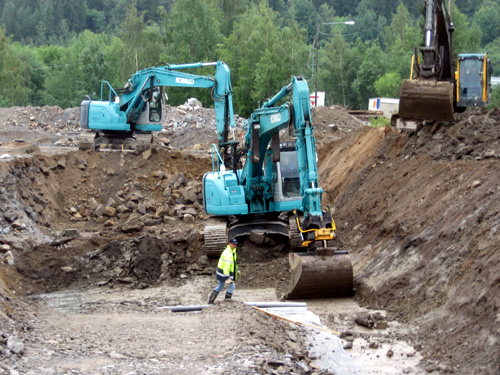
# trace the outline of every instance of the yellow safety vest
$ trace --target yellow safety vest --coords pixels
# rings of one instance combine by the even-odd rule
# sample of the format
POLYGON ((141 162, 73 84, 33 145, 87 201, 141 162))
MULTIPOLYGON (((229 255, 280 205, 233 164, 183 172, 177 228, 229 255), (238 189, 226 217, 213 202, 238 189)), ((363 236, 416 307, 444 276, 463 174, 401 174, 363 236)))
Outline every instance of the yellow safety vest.
POLYGON ((218 264, 217 268, 216 275, 217 280, 225 280, 229 278, 237 282, 237 260, 236 249, 232 250, 230 246, 228 245, 221 255, 218 264))

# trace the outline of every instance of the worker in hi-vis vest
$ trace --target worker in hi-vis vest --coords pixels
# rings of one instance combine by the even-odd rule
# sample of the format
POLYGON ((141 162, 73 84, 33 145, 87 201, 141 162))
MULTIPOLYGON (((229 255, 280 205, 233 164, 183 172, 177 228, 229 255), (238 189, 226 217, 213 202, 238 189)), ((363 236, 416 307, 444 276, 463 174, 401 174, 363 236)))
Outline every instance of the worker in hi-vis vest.
POLYGON ((216 274, 216 278, 218 281, 218 285, 212 292, 209 298, 208 304, 213 304, 217 296, 224 288, 227 283, 228 287, 226 292, 225 299, 226 300, 231 298, 234 291, 238 273, 237 270, 237 259, 236 248, 238 244, 237 239, 233 238, 229 240, 228 245, 221 255, 217 267, 216 274))

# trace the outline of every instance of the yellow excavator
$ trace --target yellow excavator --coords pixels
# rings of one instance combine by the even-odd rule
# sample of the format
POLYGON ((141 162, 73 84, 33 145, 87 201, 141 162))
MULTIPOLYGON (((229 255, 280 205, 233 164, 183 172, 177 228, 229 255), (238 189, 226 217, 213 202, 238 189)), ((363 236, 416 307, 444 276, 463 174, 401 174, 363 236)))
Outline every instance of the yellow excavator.
POLYGON ((454 26, 450 18, 452 4, 450 0, 448 11, 443 1, 425 0, 425 17, 424 46, 416 48, 412 61, 410 79, 404 80, 400 94, 400 101, 398 114, 392 117, 392 125, 400 129, 416 129, 415 121, 454 121, 454 112, 462 112, 469 107, 480 107, 485 105, 489 102, 491 95, 490 77, 492 72, 491 64, 485 53, 470 54, 460 54, 455 65, 453 46, 453 36, 454 26))

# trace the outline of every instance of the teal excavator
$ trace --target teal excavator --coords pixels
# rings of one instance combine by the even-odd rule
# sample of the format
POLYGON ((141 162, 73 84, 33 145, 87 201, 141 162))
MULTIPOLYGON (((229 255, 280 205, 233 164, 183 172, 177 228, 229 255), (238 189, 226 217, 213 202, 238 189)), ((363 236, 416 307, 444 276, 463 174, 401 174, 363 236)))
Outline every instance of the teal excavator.
POLYGON ((207 255, 217 257, 225 247, 228 238, 236 238, 252 234, 267 235, 272 234, 282 239, 290 247, 291 286, 286 298, 293 299, 334 297, 351 295, 353 290, 353 271, 350 257, 347 251, 335 247, 335 223, 330 213, 322 209, 321 200, 323 191, 318 182, 317 158, 311 112, 309 90, 306 80, 301 77, 293 77, 290 84, 284 87, 272 98, 268 100, 245 121, 243 143, 241 147, 236 139, 217 146, 212 144, 212 170, 203 177, 204 210, 213 217, 205 227, 205 246, 207 255), (279 104, 291 94, 291 102, 279 104))
POLYGON ((171 64, 158 67, 153 67, 138 71, 129 79, 123 88, 115 90, 108 81, 102 81, 100 100, 92 100, 89 96, 81 103, 80 112, 80 126, 82 130, 79 140, 79 149, 93 149, 98 150, 102 147, 123 148, 139 151, 144 151, 150 147, 152 140, 152 132, 161 130, 163 117, 161 100, 163 95, 163 87, 210 88, 215 107, 217 127, 219 134, 218 142, 222 147, 227 140, 228 130, 235 127, 232 100, 232 91, 229 68, 223 61, 203 63, 171 64), (196 75, 184 72, 184 70, 215 66, 215 74, 211 76, 196 75))

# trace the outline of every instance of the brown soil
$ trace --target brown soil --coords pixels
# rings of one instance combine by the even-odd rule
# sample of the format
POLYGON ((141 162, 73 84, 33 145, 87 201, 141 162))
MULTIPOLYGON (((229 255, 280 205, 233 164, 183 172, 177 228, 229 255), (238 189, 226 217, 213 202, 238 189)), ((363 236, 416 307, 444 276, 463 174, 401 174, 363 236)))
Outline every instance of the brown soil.
MULTIPOLYGON (((0 232, 13 249, 16 266, 0 265, 0 313, 4 338, 18 332, 28 346, 23 356, 9 354, 1 345, 0 364, 13 370, 19 358, 18 372, 31 374, 29 360, 56 374, 71 369, 77 373, 120 373, 105 367, 122 363, 121 373, 186 373, 307 373, 300 361, 304 360, 310 372, 320 373, 307 353, 296 353, 304 344, 303 331, 297 331, 290 340, 288 327, 260 315, 238 302, 224 305, 220 303, 193 319, 151 310, 152 300, 144 298, 132 304, 112 303, 112 290, 123 289, 145 293, 156 288, 168 288, 154 297, 154 305, 204 304, 213 285, 214 260, 204 258, 202 246, 205 215, 200 207, 201 188, 195 183, 212 167, 206 145, 213 138, 214 126, 193 132, 193 126, 168 125, 150 155, 115 152, 83 152, 59 146, 74 146, 79 118, 70 111, 13 108, 2 110, 0 155, 13 155, 0 160, 1 182, 0 232), (55 312, 26 297, 50 291, 92 290, 96 288, 106 291, 102 302, 92 305, 92 312, 55 312), (112 206, 109 199, 124 204, 134 202, 135 208, 110 216, 96 216, 92 199, 112 206), (187 338, 183 353, 176 353, 169 334, 174 329, 187 338), (108 340, 136 340, 141 331, 150 338, 142 349, 108 340), (213 336, 220 328, 220 315, 228 319, 218 351, 213 336), (140 203, 144 208, 140 226, 131 223, 140 203), (125 326, 137 328, 120 336, 110 334, 125 326), (290 354, 293 361, 281 364, 280 352, 290 354), (137 317, 146 314, 149 326, 137 317), (74 331, 67 339, 63 331, 74 331), (196 194, 190 200, 185 192, 196 194)), ((336 222, 338 242, 351 253, 355 273, 356 299, 365 309, 384 309, 392 319, 411 328, 405 336, 424 357, 420 365, 427 373, 496 374, 500 372, 500 324, 499 227, 500 111, 474 110, 458 115, 455 122, 423 125, 416 133, 405 133, 367 127, 339 106, 314 110, 321 185, 324 190, 323 204, 330 207, 336 222)), ((289 280, 285 248, 272 244, 264 249, 247 240, 240 249, 241 279, 238 291, 272 287, 278 299, 289 280)), ((343 321, 326 310, 320 310, 330 329, 339 329, 343 321)))

